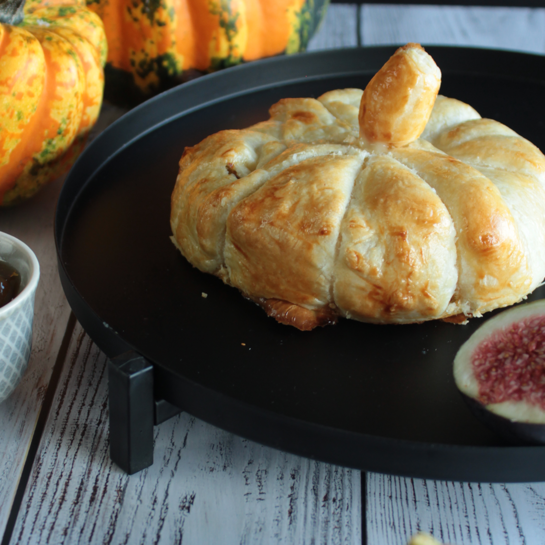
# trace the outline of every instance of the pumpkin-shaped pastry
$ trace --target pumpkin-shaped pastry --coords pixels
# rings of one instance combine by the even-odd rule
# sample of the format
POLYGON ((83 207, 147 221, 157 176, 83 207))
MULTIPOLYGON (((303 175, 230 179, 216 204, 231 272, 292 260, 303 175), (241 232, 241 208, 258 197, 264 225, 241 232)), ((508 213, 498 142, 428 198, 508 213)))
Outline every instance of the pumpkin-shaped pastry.
POLYGON ((1 0, 0 6, 0 205, 5 206, 17 203, 32 196, 45 184, 66 171, 83 149, 88 133, 97 120, 102 102, 104 83, 103 69, 107 51, 104 29, 100 18, 86 8, 75 4, 49 5, 46 1, 30 0, 24 6, 24 0, 1 0))
POLYGON ((470 105, 438 95, 442 73, 420 45, 410 44, 398 50, 362 91, 355 89, 334 90, 316 99, 283 99, 270 109, 270 119, 243 130, 222 131, 185 150, 172 198, 171 223, 175 244, 196 268, 216 275, 259 304, 279 321, 304 330, 336 321, 339 316, 375 323, 411 323, 437 319, 460 321, 523 300, 545 278, 545 158, 538 148, 499 122, 483 119, 470 105))

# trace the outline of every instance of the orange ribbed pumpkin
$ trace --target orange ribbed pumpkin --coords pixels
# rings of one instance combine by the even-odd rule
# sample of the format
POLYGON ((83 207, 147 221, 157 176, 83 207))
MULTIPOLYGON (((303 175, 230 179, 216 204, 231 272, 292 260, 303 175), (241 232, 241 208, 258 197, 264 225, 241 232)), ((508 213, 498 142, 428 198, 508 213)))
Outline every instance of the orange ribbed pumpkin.
POLYGON ((106 71, 106 93, 109 98, 128 101, 141 100, 183 81, 189 71, 208 72, 239 63, 283 53, 295 53, 305 50, 309 39, 315 31, 326 11, 328 0, 87 0, 87 6, 101 16, 105 26, 109 50, 106 71))
POLYGON ((0 7, 0 205, 5 206, 15 204, 34 195, 42 186, 65 172, 83 149, 87 135, 97 119, 101 108, 104 85, 103 67, 106 59, 107 47, 103 25, 99 17, 84 6, 71 4, 54 6, 35 0, 24 5, 24 0, 2 0, 0 7))

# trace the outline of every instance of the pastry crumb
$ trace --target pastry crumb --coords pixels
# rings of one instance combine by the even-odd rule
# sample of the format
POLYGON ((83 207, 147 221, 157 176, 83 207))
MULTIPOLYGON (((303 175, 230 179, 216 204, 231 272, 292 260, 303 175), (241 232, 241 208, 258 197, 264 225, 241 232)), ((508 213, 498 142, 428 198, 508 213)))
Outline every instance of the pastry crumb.
POLYGON ((440 545, 442 544, 432 536, 424 532, 418 532, 417 534, 413 535, 407 545, 440 545))
POLYGON ((246 346, 246 343, 241 343, 242 346, 246 346))
POLYGON ((207 298, 208 296, 208 294, 204 292, 202 292, 201 295, 203 298, 207 298))

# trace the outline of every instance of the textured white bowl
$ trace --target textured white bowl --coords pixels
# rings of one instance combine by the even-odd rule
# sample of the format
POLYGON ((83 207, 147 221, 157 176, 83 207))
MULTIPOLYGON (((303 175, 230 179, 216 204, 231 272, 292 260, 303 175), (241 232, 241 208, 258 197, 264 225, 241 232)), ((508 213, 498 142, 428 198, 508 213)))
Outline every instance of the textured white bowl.
POLYGON ((40 274, 39 263, 35 255, 27 245, 10 235, 0 232, 0 260, 7 262, 17 269, 21 275, 21 291, 12 301, 0 308, 0 403, 9 397, 22 378, 27 367, 32 345, 32 332, 35 294, 40 274))

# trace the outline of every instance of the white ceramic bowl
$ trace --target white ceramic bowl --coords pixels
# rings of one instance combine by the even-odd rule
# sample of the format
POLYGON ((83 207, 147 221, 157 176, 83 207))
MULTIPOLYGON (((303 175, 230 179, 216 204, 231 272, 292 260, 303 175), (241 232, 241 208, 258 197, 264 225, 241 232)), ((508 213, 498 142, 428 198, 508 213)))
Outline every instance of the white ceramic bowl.
POLYGON ((20 292, 12 301, 0 308, 0 403, 8 398, 22 378, 27 367, 32 345, 32 332, 35 294, 40 274, 39 262, 31 249, 25 244, 11 235, 0 232, 0 260, 5 261, 17 269, 21 275, 21 287, 20 292))

